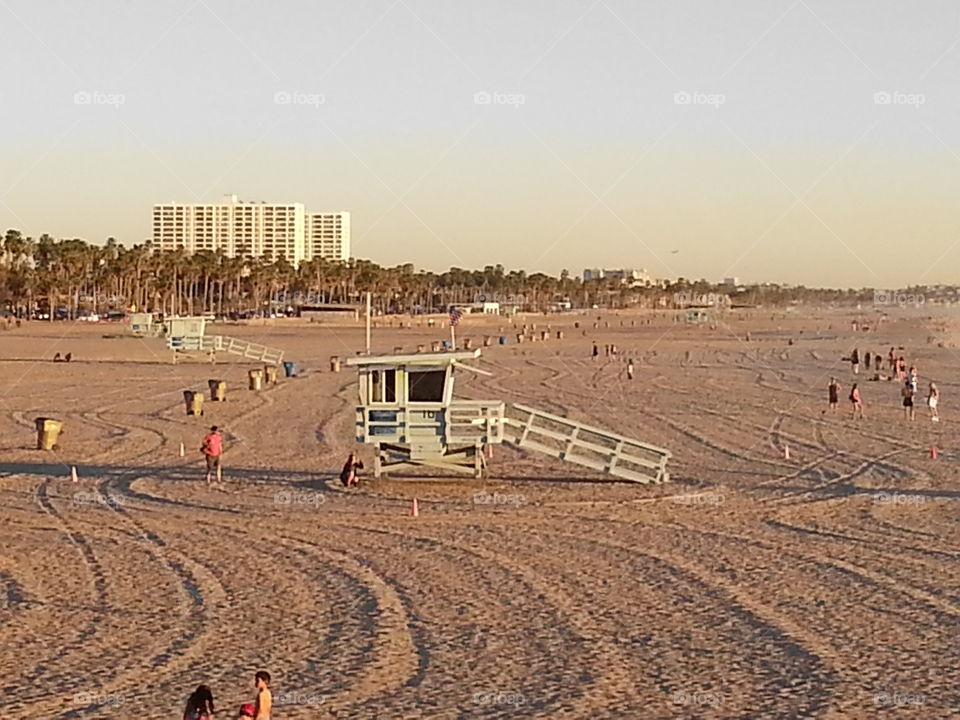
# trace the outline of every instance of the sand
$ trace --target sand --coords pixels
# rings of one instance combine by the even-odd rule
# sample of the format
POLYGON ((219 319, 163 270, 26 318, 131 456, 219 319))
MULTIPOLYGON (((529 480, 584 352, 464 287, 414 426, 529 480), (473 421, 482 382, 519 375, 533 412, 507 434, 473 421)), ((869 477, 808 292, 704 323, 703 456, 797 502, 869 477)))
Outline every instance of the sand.
MULTIPOLYGON (((486 348, 479 364, 495 376, 458 375, 458 396, 526 403, 671 449, 671 482, 657 486, 607 482, 593 471, 506 447, 497 447, 487 480, 369 479, 359 491, 345 492, 335 477, 354 439, 355 375, 329 372, 329 355, 351 355, 363 343, 363 328, 286 322, 221 328, 217 332, 276 345, 301 365, 302 373, 256 393, 245 388, 249 362, 171 363, 161 342, 124 337, 122 326, 32 323, 0 332, 0 609, 3 718, 179 718, 190 690, 209 683, 226 718, 253 697, 253 672, 269 669, 278 703, 274 718, 949 718, 960 708, 960 498, 954 322, 945 314, 895 312, 879 332, 853 333, 850 310, 731 312, 717 326, 676 324, 670 314, 595 312, 516 320, 564 331, 565 339, 517 345, 508 320, 466 317, 460 337, 508 334, 511 344, 486 348), (942 423, 931 423, 921 402, 914 424, 903 421, 897 383, 859 378, 868 417, 853 423, 845 400, 853 375, 841 358, 855 347, 884 355, 893 344, 919 365, 922 396, 930 378, 940 385, 942 423), (206 487, 198 448, 205 429, 214 422, 225 429, 224 486, 206 487), (227 380, 227 403, 207 403, 204 417, 186 417, 181 391, 205 389, 209 377, 227 380), (55 452, 35 450, 34 417, 60 418, 65 431, 55 452), (830 374, 844 384, 839 412, 823 414, 830 374), (49 362, 54 353, 70 351, 71 364, 49 362), (635 358, 636 379, 626 380, 626 357, 635 358), (619 358, 604 357, 607 343, 617 343, 619 358), (419 498, 420 517, 409 517, 411 499, 419 498), (602 347, 599 359, 588 357, 592 339, 602 347)), ((448 337, 444 328, 376 328, 373 349, 386 352, 448 337)))

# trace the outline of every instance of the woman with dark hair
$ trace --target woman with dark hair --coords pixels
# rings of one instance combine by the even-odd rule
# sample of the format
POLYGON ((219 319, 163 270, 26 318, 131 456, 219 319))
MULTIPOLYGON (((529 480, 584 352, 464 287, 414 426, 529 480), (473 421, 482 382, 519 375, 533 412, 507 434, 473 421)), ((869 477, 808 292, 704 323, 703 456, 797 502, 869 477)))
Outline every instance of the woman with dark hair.
POLYGON ((184 713, 183 720, 213 720, 214 710, 214 700, 212 692, 208 686, 200 684, 188 699, 184 713))

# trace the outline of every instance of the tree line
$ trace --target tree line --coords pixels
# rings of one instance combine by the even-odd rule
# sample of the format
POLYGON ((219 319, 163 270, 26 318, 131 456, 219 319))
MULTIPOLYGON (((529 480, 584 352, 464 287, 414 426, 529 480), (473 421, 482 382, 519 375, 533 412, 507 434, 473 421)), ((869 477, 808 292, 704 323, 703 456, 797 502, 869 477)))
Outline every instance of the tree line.
POLYGON ((517 305, 521 311, 546 311, 556 302, 569 302, 573 308, 669 308, 698 303, 698 299, 724 297, 729 302, 751 305, 781 306, 790 304, 862 302, 872 298, 872 290, 815 290, 792 286, 762 285, 737 289, 681 278, 662 285, 635 288, 612 279, 580 280, 564 270, 557 276, 506 269, 501 265, 489 265, 480 270, 453 268, 441 273, 416 268, 409 263, 386 268, 368 260, 332 261, 320 258, 302 262, 297 268, 283 257, 226 257, 222 252, 202 251, 190 255, 181 250, 161 252, 149 242, 126 247, 111 237, 101 246, 78 239, 55 239, 45 234, 35 240, 12 228, 5 233, 0 251, 0 307, 22 318, 40 312, 74 318, 86 313, 102 314, 109 310, 136 310, 174 314, 263 314, 297 304, 360 303, 369 291, 377 313, 412 313, 445 311, 450 305, 463 305, 485 300, 517 305))

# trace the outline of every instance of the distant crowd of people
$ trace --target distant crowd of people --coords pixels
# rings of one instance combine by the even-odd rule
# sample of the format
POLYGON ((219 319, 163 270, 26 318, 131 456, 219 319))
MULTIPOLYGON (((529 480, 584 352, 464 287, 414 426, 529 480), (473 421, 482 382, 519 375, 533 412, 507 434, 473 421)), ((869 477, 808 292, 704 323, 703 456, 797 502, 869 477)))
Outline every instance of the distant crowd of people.
MULTIPOLYGON (((881 355, 866 351, 862 357, 866 371, 870 371, 872 361, 873 367, 873 381, 896 381, 902 383, 900 394, 905 419, 911 421, 916 419, 916 401, 919 385, 919 377, 917 367, 914 363, 908 367, 904 356, 898 353, 896 347, 891 347, 887 356, 888 374, 884 374, 883 359, 881 355)), ((927 390, 926 404, 932 421, 939 422, 939 405, 940 393, 936 383, 930 380, 927 390)), ((851 404, 852 418, 861 420, 864 416, 863 402, 858 382, 853 382, 848 398, 851 404)), ((841 387, 834 376, 828 385, 828 404, 831 412, 837 409, 841 387)), ((855 348, 849 356, 843 359, 850 362, 853 375, 857 377, 860 373, 861 357, 859 349, 855 348)))

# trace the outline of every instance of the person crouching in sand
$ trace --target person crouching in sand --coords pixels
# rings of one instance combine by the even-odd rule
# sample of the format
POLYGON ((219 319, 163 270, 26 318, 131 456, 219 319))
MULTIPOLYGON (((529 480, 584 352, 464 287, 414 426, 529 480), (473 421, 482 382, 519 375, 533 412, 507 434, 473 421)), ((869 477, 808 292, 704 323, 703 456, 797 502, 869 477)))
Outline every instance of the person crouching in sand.
POLYGON ((214 700, 212 692, 208 686, 204 685, 199 685, 189 698, 183 716, 183 720, 213 720, 214 714, 214 700))
POLYGON ((346 461, 341 471, 340 477, 342 484, 346 487, 359 486, 359 479, 358 470, 365 468, 362 462, 356 455, 356 453, 351 452, 346 461))

